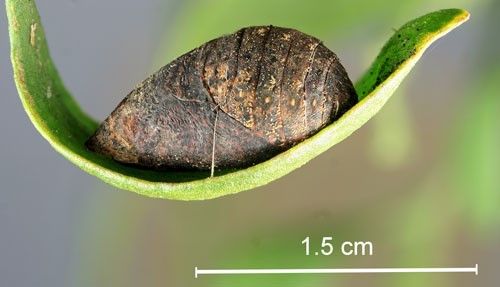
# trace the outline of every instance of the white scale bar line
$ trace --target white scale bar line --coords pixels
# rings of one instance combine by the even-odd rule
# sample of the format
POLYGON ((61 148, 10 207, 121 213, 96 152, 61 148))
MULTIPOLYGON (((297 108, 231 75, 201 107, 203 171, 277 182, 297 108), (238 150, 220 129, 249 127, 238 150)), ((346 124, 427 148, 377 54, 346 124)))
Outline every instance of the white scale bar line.
POLYGON ((364 274, 387 273, 473 273, 477 275, 479 271, 477 263, 474 267, 444 268, 336 268, 314 269, 199 269, 195 266, 195 279, 200 275, 229 275, 258 274, 364 274))

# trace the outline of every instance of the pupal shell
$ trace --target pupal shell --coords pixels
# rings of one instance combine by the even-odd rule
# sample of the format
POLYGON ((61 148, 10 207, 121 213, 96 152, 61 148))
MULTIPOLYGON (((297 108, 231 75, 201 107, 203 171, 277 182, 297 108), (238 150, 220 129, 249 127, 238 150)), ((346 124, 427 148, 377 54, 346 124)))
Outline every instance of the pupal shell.
POLYGON ((163 168, 182 169, 211 169, 212 161, 217 168, 242 168, 264 161, 300 142, 335 120, 357 102, 357 96, 352 84, 335 54, 327 48, 317 39, 296 30, 270 26, 245 27, 235 33, 215 39, 181 56, 145 80, 128 95, 102 124, 86 144, 89 149, 111 157, 119 162, 157 169, 163 168))

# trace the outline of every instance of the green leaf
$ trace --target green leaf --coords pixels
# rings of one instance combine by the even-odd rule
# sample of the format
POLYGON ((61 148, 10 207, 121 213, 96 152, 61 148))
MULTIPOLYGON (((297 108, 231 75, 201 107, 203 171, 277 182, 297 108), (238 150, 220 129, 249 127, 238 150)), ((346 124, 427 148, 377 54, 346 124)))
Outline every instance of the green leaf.
POLYGON ((85 140, 97 129, 97 123, 83 112, 64 86, 50 57, 42 25, 34 1, 6 0, 11 46, 11 57, 16 85, 23 105, 33 124, 46 140, 60 153, 80 168, 91 174, 116 187, 152 197, 183 200, 200 200, 213 198, 258 187, 283 176, 296 169, 350 135, 378 112, 431 43, 468 19, 468 12, 458 9, 443 10, 431 13, 407 23, 391 37, 367 73, 356 86, 362 100, 339 119, 305 141, 267 161, 246 169, 225 171, 210 179, 208 172, 167 172, 147 170, 126 166, 87 150, 84 145, 85 140))

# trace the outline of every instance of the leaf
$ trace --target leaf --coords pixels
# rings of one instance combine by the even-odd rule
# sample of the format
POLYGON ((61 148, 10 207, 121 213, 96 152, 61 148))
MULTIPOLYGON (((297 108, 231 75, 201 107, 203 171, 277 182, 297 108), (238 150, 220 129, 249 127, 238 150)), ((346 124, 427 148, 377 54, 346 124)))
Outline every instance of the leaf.
POLYGON ((16 85, 23 105, 33 124, 46 140, 60 153, 83 170, 116 187, 152 197, 183 200, 203 200, 239 192, 260 186, 283 176, 299 167, 344 139, 359 128, 378 112, 430 44, 468 19, 468 12, 458 9, 443 10, 431 13, 407 23, 393 35, 384 47, 367 73, 356 86, 359 93, 363 99, 339 119, 305 141, 267 161, 246 169, 225 171, 210 179, 208 172, 167 172, 146 170, 123 165, 86 149, 84 143, 97 127, 97 123, 83 112, 64 86, 50 57, 45 36, 34 1, 7 0, 7 9, 11 47, 11 57, 16 85))

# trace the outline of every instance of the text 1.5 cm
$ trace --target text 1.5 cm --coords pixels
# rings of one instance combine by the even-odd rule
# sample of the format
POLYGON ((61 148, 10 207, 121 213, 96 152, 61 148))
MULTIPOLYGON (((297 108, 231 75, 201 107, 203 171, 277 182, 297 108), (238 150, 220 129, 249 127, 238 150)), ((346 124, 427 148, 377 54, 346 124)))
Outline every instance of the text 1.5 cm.
POLYGON ((319 255, 328 256, 336 254, 341 254, 345 256, 370 256, 374 254, 374 246, 372 242, 368 241, 341 241, 340 243, 336 244, 333 237, 329 236, 322 237, 319 241, 312 240, 308 235, 301 243, 304 245, 305 251, 306 256, 313 255, 317 256, 319 255))

